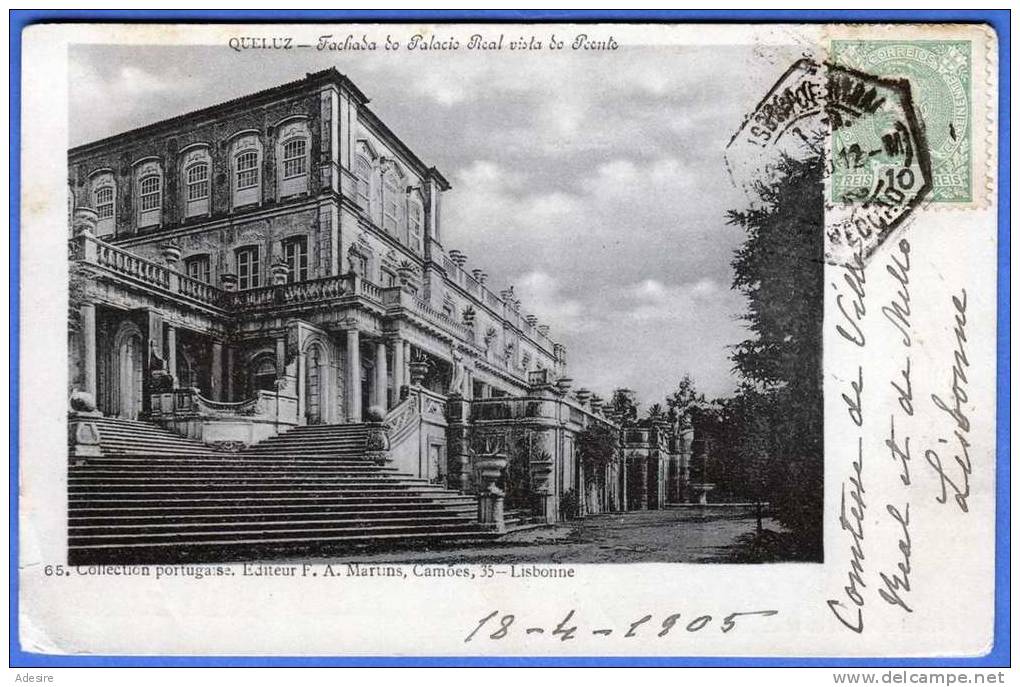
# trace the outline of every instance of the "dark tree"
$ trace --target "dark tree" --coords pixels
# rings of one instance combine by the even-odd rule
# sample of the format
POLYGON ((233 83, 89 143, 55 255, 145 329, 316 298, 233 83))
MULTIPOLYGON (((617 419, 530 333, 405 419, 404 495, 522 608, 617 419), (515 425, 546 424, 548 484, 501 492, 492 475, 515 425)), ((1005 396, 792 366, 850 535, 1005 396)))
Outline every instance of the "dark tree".
POLYGON ((767 490, 776 518, 792 532, 800 556, 820 560, 822 550, 823 434, 822 351, 824 216, 821 156, 805 160, 783 159, 772 179, 758 186, 759 201, 755 208, 730 213, 729 222, 742 227, 748 236, 732 261, 735 274, 733 286, 746 296, 749 308, 744 318, 752 335, 735 347, 732 360, 745 383, 736 401, 740 412, 737 444, 747 467, 747 488, 767 490))
POLYGON ((620 418, 624 424, 631 424, 638 418, 639 404, 635 399, 635 391, 624 388, 619 388, 614 390, 608 405, 610 412, 620 418))
POLYGON ((682 421, 689 416, 694 409, 705 403, 705 396, 697 391, 693 378, 686 372, 678 383, 676 390, 666 398, 666 405, 673 416, 679 417, 682 421))

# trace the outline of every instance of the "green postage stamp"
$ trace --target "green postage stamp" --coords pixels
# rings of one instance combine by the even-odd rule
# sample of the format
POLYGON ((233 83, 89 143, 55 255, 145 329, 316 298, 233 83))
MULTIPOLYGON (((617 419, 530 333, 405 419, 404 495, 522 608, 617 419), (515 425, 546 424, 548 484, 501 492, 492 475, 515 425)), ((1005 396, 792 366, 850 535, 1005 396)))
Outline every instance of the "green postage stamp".
MULTIPOLYGON (((832 42, 832 59, 836 63, 877 76, 903 78, 909 80, 913 102, 923 126, 931 158, 933 187, 930 199, 942 203, 965 203, 973 201, 972 176, 973 127, 972 122, 972 55, 971 40, 931 40, 895 41, 837 40, 832 42)), ((861 180, 844 171, 833 176, 832 183, 833 198, 841 197, 843 189, 859 185, 861 180)), ((874 175, 882 174, 877 165, 864 165, 855 173, 874 175)), ((855 142, 842 142, 851 145, 855 142)))

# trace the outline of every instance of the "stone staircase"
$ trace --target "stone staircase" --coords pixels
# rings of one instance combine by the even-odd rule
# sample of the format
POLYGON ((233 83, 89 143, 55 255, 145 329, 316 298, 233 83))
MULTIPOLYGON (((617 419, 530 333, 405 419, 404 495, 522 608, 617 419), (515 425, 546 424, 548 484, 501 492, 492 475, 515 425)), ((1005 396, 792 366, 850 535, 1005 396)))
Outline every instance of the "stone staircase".
POLYGON ((185 438, 147 422, 107 417, 89 417, 88 421, 93 422, 99 431, 101 439, 101 445, 104 456, 142 455, 151 456, 200 456, 219 455, 221 452, 199 441, 185 438))
POLYGON ((496 536, 477 525, 477 500, 364 460, 366 426, 356 425, 301 427, 237 453, 216 451, 143 422, 98 418, 103 457, 71 462, 69 469, 69 564, 117 562, 143 563, 248 560, 340 554, 379 549, 423 548, 488 541, 496 536))

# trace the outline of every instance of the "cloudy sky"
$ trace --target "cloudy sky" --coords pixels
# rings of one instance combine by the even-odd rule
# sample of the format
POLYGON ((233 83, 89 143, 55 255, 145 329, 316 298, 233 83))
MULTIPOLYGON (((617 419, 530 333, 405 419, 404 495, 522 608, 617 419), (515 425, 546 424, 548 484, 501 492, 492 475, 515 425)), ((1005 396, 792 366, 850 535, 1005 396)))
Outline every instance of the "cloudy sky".
POLYGON ((71 50, 71 146, 302 77, 306 73, 335 65, 369 96, 373 110, 427 163, 435 164, 453 184, 444 197, 443 240, 446 249, 457 248, 468 254, 468 267, 485 269, 495 290, 513 284, 523 300, 522 309, 551 324, 553 337, 568 346, 569 367, 576 384, 605 394, 618 385, 635 389, 644 405, 663 398, 686 371, 709 396, 727 395, 736 385, 727 348, 747 336, 738 318, 744 309, 743 299, 731 290, 730 258, 743 236, 724 222, 726 209, 742 206, 742 194, 733 187, 723 164, 724 146, 743 118, 793 59, 747 47, 659 48, 625 45, 614 53, 401 53, 234 52, 227 47, 189 48, 105 46, 76 47, 71 50))

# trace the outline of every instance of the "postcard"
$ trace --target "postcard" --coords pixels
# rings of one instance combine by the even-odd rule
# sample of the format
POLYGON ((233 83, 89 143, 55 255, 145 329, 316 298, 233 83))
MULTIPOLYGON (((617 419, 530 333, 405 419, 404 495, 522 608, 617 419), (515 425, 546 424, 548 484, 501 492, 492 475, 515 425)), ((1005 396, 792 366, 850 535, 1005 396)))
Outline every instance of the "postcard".
POLYGON ((22 45, 20 411, 18 574, 20 647, 31 654, 88 656, 433 657, 453 656, 974 657, 988 653, 995 639, 998 127, 998 38, 986 24, 648 23, 157 23, 41 23, 26 28, 22 45))

